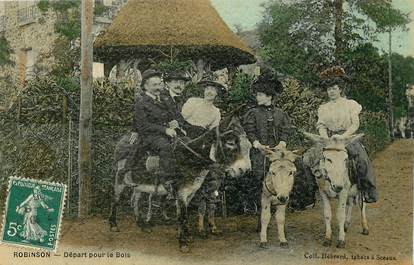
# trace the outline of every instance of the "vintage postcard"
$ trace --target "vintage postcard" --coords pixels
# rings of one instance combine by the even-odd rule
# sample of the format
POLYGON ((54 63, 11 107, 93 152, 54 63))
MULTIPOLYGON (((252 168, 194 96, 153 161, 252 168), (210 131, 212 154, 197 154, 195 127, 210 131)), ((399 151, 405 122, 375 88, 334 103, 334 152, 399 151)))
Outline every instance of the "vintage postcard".
POLYGON ((214 264, 218 265, 237 264, 413 264, 414 66, 414 3, 410 0, 29 0, 0 1, 0 205, 1 209, 0 265, 31 264, 214 264))

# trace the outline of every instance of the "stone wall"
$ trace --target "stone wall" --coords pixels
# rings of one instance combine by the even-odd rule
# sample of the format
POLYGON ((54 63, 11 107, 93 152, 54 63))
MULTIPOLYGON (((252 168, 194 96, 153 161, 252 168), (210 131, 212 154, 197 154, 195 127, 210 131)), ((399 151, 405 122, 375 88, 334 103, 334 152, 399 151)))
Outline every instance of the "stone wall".
MULTIPOLYGON (((33 69, 36 74, 44 74, 49 72, 53 63, 52 51, 54 42, 58 35, 54 31, 54 26, 56 19, 55 14, 51 11, 42 14, 38 9, 34 1, 28 4, 23 5, 16 1, 5 2, 6 27, 5 36, 8 41, 13 51, 11 58, 15 63, 11 70, 5 71, 1 71, 0 75, 11 75, 12 81, 21 86, 24 84, 26 77, 26 68, 28 61, 27 55, 30 50, 33 56, 33 69), (25 19, 19 19, 19 9, 21 10, 26 7, 25 19)), ((20 18, 24 17, 20 14, 20 18)))

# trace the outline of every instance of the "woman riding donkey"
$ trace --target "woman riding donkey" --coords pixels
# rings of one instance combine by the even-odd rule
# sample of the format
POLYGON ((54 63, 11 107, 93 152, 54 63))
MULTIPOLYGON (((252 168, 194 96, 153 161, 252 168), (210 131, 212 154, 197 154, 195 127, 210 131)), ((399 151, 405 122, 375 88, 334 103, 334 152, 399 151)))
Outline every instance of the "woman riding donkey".
MULTIPOLYGON (((345 71, 340 67, 335 66, 327 69, 320 74, 322 82, 322 86, 327 89, 329 102, 321 105, 318 110, 318 115, 317 128, 321 137, 331 137, 341 139, 348 137, 355 134, 359 128, 359 114, 362 109, 361 105, 356 102, 341 95, 342 90, 346 84, 346 78, 345 71)), ((365 202, 370 203, 376 202, 378 197, 376 187, 375 177, 370 159, 365 148, 360 141, 355 141, 346 147, 349 158, 356 162, 356 175, 358 182, 359 189, 363 191, 363 198, 365 202)))
MULTIPOLYGON (((282 110, 274 106, 273 102, 277 91, 282 91, 282 84, 276 79, 273 80, 269 74, 262 74, 253 85, 256 96, 257 105, 252 108, 244 115, 243 126, 248 138, 254 147, 251 151, 251 157, 253 178, 249 180, 255 183, 251 185, 254 190, 254 199, 258 207, 260 207, 261 188, 263 179, 269 168, 270 163, 259 149, 268 146, 276 146, 282 141, 286 142, 288 138, 290 129, 292 126, 289 116, 282 110)), ((257 209, 259 213, 261 209, 257 209)))

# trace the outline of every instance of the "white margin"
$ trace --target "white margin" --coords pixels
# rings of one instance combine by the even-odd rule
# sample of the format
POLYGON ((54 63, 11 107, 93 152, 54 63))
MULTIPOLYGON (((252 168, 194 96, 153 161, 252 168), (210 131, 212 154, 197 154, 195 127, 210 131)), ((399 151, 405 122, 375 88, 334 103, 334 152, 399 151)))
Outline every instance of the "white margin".
POLYGON ((60 238, 60 232, 61 228, 64 209, 66 205, 67 185, 62 183, 57 182, 53 182, 35 179, 21 177, 13 176, 9 176, 9 182, 7 190, 7 198, 5 202, 3 213, 2 227, 0 237, 0 245, 3 244, 7 245, 23 247, 56 253, 57 251, 60 238), (32 182, 49 185, 62 186, 63 188, 63 195, 60 203, 61 205, 59 213, 59 218, 56 240, 55 245, 53 249, 51 249, 29 245, 14 243, 6 241, 3 241, 3 238, 6 220, 7 210, 10 197, 10 191, 12 184, 12 180, 19 180, 32 182))

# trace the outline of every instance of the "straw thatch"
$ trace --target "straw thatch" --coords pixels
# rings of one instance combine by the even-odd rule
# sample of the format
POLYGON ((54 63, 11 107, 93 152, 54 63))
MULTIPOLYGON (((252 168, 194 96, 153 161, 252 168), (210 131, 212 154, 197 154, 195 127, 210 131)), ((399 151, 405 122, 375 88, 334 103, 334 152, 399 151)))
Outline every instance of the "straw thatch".
POLYGON ((107 63, 135 57, 158 59, 163 57, 162 53, 169 54, 172 48, 179 50, 178 57, 182 59, 206 59, 211 62, 214 68, 219 68, 223 66, 246 64, 254 62, 254 57, 251 50, 234 34, 230 30, 212 6, 208 0, 129 0, 115 18, 113 22, 102 35, 98 36, 94 45, 96 58, 107 63))

